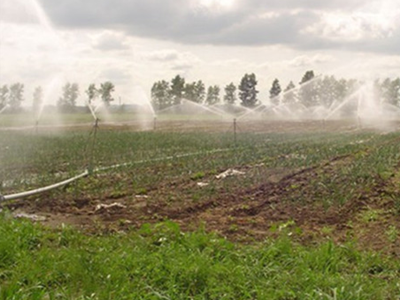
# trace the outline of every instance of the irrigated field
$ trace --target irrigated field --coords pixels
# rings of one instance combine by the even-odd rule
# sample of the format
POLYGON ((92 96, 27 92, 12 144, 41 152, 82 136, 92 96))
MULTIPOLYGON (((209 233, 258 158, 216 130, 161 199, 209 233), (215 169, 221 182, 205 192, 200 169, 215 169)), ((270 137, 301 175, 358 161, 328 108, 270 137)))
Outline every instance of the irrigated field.
MULTIPOLYGON (((14 216, 23 213, 42 218, 41 222, 52 227, 65 224, 82 229, 87 233, 106 233, 125 232, 141 228, 144 224, 171 221, 180 225, 184 232, 191 232, 203 228, 235 242, 254 243, 284 236, 305 246, 331 241, 338 245, 352 243, 356 249, 379 251, 398 261, 400 250, 400 131, 393 130, 384 132, 336 122, 267 122, 259 121, 237 122, 235 135, 232 122, 159 121, 155 130, 138 132, 127 126, 100 126, 96 132, 78 127, 56 132, 51 129, 0 131, 0 173, 3 184, 2 194, 7 195, 52 184, 81 173, 86 169, 93 171, 90 175, 64 187, 26 198, 3 202, 2 207, 10 210, 14 216)), ((270 299, 301 299, 276 297, 270 299)))
POLYGON ((79 128, 56 132, 42 129, 37 133, 33 131, 2 131, 1 174, 3 181, 3 194, 10 194, 55 183, 83 172, 86 168, 93 169, 93 174, 63 188, 7 203, 8 207, 17 211, 44 216, 48 224, 68 223, 91 230, 120 230, 150 222, 156 222, 167 219, 177 222, 187 229, 197 228, 200 224, 225 236, 241 240, 262 240, 283 226, 293 227, 300 239, 328 235, 335 239, 346 239, 350 234, 366 247, 399 251, 397 238, 390 242, 385 232, 399 230, 400 200, 400 135, 398 131, 384 133, 367 130, 357 130, 348 124, 311 122, 238 122, 235 136, 230 122, 160 122, 156 131, 134 132, 128 127, 100 126, 94 140, 94 133, 79 128), (217 176, 229 169, 240 172, 227 177, 217 176))

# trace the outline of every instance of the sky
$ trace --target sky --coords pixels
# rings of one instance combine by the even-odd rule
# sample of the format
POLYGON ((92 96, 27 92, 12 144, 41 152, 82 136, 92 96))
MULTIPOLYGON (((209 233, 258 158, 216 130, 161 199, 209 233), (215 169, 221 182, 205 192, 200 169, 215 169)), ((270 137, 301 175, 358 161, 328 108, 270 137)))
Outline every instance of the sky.
POLYGON ((84 91, 90 83, 113 82, 116 87, 114 96, 124 103, 143 101, 148 101, 152 84, 160 80, 170 80, 179 73, 188 82, 202 80, 206 86, 218 85, 222 88, 232 82, 237 85, 245 73, 256 73, 260 100, 267 101, 272 82, 276 77, 284 89, 291 80, 297 85, 307 70, 313 70, 316 75, 333 75, 338 78, 358 78, 364 80, 400 76, 400 0, 337 0, 333 1, 311 0, 79 0, 0 0, 0 85, 24 82, 26 102, 31 102, 33 89, 39 85, 54 94, 53 98, 61 94, 61 86, 67 82, 78 82, 82 99, 85 95, 84 91))

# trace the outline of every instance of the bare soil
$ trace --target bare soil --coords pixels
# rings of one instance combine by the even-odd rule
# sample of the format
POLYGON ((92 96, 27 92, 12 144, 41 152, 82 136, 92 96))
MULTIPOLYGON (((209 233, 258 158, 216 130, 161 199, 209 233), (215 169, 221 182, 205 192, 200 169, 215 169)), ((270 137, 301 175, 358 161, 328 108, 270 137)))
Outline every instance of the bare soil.
MULTIPOLYGON (((361 192, 342 205, 325 206, 319 201, 314 200, 316 192, 309 183, 323 176, 334 176, 340 168, 352 162, 352 154, 332 158, 317 165, 297 170, 268 169, 264 165, 232 167, 247 174, 262 172, 264 180, 245 187, 237 186, 232 189, 226 190, 222 180, 215 180, 215 175, 209 175, 197 181, 189 178, 184 178, 171 182, 161 182, 156 189, 148 191, 143 195, 123 195, 99 199, 84 195, 63 198, 63 193, 45 193, 38 196, 5 204, 11 211, 37 215, 47 218, 42 223, 49 226, 68 224, 94 234, 138 228, 145 223, 154 223, 166 220, 177 222, 185 230, 194 230, 202 226, 208 231, 213 231, 232 240, 248 243, 275 237, 282 234, 289 235, 305 244, 329 238, 339 242, 356 241, 360 248, 380 251, 400 257, 400 238, 395 236, 400 230, 400 216, 394 213, 396 197, 400 195, 400 161, 394 171, 394 175, 387 179, 377 178, 376 183, 367 190, 361 192), (188 196, 194 191, 203 188, 198 185, 199 181, 215 182, 215 192, 197 202, 188 196), (363 217, 369 211, 381 212, 375 219, 367 220, 363 217), (393 228, 394 236, 389 236, 388 228, 393 228), (170 195, 177 195, 172 201, 170 195), (296 201, 297 197, 303 200, 296 201)), ((275 122, 269 126, 263 126, 264 130, 279 132, 299 131, 299 123, 289 122, 275 122)), ((310 131, 320 129, 321 121, 311 121, 301 123, 301 130, 310 131)), ((182 124, 176 122, 169 125, 169 129, 178 128, 191 129, 194 122, 182 124)), ((330 124, 330 130, 355 130, 354 125, 337 126, 330 124)), ((248 124, 240 124, 241 130, 250 130, 248 124)), ((167 124, 159 124, 159 130, 167 130, 167 124)), ((125 180, 121 177, 109 180, 125 180)))

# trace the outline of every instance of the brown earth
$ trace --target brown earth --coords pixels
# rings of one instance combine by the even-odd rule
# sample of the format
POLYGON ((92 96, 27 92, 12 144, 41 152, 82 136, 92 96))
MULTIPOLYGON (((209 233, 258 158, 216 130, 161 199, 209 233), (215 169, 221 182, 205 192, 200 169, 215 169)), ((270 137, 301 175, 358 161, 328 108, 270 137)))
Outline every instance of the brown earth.
MULTIPOLYGON (((139 227, 145 223, 154 223, 165 220, 170 220, 180 224, 183 230, 194 230, 200 226, 209 231, 214 231, 232 240, 244 242, 250 242, 287 234, 304 243, 311 243, 325 239, 332 239, 338 242, 356 241, 361 248, 381 251, 400 257, 400 207, 396 207, 400 198, 400 161, 387 179, 377 178, 374 185, 367 190, 360 190, 348 201, 341 205, 331 205, 314 200, 317 192, 319 200, 325 193, 328 200, 330 192, 323 189, 313 190, 311 183, 322 176, 334 176, 339 169, 352 162, 353 154, 350 154, 332 158, 317 165, 297 170, 269 169, 262 164, 250 166, 231 166, 235 169, 246 173, 238 176, 262 176, 262 181, 258 180, 252 185, 243 187, 234 184, 234 176, 216 180, 215 174, 208 174, 199 180, 184 178, 160 183, 155 189, 146 191, 145 195, 123 194, 105 198, 95 198, 85 195, 62 197, 63 193, 45 193, 34 197, 5 204, 14 214, 22 212, 45 217, 44 224, 52 226, 68 224, 92 233, 128 230, 139 227), (214 191, 198 201, 193 201, 192 194, 204 188, 198 185, 200 181, 213 185, 214 191), (399 211, 393 214, 394 208, 399 211)), ((299 130, 298 124, 281 122, 264 130, 287 131, 299 130)), ((318 121, 302 123, 302 130, 310 131, 322 125, 318 121)), ((109 180, 125 180, 119 175, 109 175, 109 180)), ((347 125, 336 130, 355 130, 354 126, 347 125)), ((101 174, 94 174, 98 177, 105 176, 101 174)), ((242 130, 248 127, 242 124, 242 130)))

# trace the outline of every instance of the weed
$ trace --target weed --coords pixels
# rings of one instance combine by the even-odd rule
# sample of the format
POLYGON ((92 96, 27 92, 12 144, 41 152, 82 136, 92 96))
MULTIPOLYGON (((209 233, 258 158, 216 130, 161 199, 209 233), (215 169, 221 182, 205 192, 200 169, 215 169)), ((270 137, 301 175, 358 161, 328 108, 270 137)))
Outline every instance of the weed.
POLYGON ((388 229, 384 232, 391 243, 395 243, 399 237, 400 236, 400 232, 399 231, 395 225, 390 225, 388 229))

